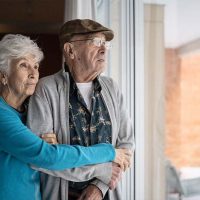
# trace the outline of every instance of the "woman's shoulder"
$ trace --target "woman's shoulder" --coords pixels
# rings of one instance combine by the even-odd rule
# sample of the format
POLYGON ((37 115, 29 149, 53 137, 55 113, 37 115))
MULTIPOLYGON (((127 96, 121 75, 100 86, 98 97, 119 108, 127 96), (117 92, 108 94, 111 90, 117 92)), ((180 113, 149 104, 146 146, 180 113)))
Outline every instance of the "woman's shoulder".
POLYGON ((1 116, 4 112, 12 112, 13 110, 4 100, 1 96, 0 98, 0 112, 1 116))
POLYGON ((6 121, 9 119, 7 118, 12 119, 10 118, 15 118, 17 119, 21 117, 20 113, 18 113, 15 109, 11 107, 0 97, 0 120, 1 122, 6 121))

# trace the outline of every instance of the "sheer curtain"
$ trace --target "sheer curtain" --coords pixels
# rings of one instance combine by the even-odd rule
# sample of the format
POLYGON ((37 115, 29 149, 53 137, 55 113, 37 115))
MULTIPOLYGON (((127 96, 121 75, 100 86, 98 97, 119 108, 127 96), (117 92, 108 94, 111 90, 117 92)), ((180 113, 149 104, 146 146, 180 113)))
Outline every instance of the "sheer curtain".
POLYGON ((164 48, 164 5, 144 4, 144 67, 145 89, 145 149, 145 165, 148 170, 145 170, 146 177, 145 178, 145 183, 147 183, 146 190, 147 195, 146 199, 151 200, 157 200, 164 199, 165 193, 165 179, 164 181, 165 173, 165 158, 164 153, 165 131, 164 123, 165 117, 164 110, 165 106, 164 102, 165 98, 165 84, 164 75, 165 71, 164 48))

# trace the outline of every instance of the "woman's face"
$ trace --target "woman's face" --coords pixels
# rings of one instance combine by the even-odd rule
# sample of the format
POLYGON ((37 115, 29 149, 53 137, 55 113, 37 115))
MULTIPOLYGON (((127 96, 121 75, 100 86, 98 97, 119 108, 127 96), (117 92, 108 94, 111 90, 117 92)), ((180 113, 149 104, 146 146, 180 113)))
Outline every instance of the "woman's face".
POLYGON ((8 74, 7 80, 7 84, 9 89, 9 92, 18 97, 23 97, 21 96, 27 97, 33 94, 35 90, 35 88, 39 78, 39 73, 38 68, 39 70, 39 64, 32 55, 27 55, 27 56, 17 59, 13 59, 10 63, 10 70, 8 74))

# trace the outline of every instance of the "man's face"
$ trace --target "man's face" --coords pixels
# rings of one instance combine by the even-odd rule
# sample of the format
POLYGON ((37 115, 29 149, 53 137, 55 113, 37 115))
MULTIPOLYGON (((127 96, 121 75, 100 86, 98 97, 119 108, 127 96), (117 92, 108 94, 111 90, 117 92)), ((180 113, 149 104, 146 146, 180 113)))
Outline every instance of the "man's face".
POLYGON ((104 70, 106 65, 107 54, 107 50, 104 43, 105 41, 105 37, 104 34, 100 33, 95 33, 97 34, 92 34, 88 36, 77 36, 72 39, 72 41, 76 41, 77 42, 72 42, 72 43, 74 47, 74 59, 77 67, 81 67, 79 68, 84 71, 86 69, 89 74, 93 74, 92 73, 97 75, 101 74, 104 70), (102 44, 98 46, 98 40, 101 39, 102 39, 103 43, 104 44, 102 44), (78 40, 85 40, 83 41, 77 41, 78 40), (94 41, 96 38, 96 44, 95 41, 94 41))

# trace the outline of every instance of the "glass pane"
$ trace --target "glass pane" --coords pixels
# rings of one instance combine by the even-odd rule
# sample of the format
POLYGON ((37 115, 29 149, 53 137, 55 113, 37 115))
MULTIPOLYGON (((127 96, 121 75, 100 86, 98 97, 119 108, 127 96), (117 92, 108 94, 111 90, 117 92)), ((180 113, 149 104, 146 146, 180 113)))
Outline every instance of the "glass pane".
MULTIPOLYGON (((194 196, 193 199, 200 199, 200 150, 199 146, 200 138, 200 108, 199 104, 200 100, 200 30, 198 23, 200 16, 199 10, 200 8, 200 2, 196 0, 189 1, 183 0, 178 0, 174 1, 168 1, 165 6, 165 66, 166 72, 165 76, 166 80, 166 97, 165 101, 166 109, 166 131, 166 144, 165 153, 170 162, 173 167, 168 172, 167 183, 169 193, 179 193, 185 196, 194 196), (174 177, 169 177, 171 174, 173 169, 177 169, 174 177), (176 177, 179 182, 179 185, 172 184, 176 177), (173 191, 175 187, 177 187, 177 192, 173 191), (191 182, 192 177, 194 182, 191 182)), ((176 194, 168 194, 172 196, 176 194)))
POLYGON ((164 192, 163 190, 166 182, 166 199, 177 199, 181 196, 184 198, 193 196, 193 200, 200 200, 200 108, 199 104, 200 100, 200 28, 199 24, 200 14, 200 1, 196 0, 143 0, 144 4, 144 56, 145 100, 145 128, 146 136, 145 143, 146 145, 144 149, 149 167, 147 176, 148 186, 148 194, 152 200, 161 198, 164 192), (162 166, 165 166, 165 171, 162 166), (163 178, 166 174, 166 179, 163 178), (154 184, 150 185, 152 181, 154 184))

